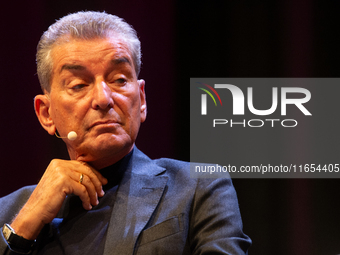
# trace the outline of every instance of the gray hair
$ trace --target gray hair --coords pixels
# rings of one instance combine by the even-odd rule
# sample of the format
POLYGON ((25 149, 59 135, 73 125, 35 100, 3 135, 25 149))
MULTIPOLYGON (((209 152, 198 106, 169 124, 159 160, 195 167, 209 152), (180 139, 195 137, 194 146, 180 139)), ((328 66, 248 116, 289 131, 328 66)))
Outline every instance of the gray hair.
POLYGON ((113 36, 117 36, 126 43, 132 56, 136 71, 137 77, 139 73, 141 65, 141 46, 135 30, 127 23, 122 19, 116 16, 102 12, 87 11, 85 12, 79 12, 65 16, 50 26, 46 32, 42 36, 38 44, 36 57, 37 65, 37 72, 41 87, 43 91, 50 92, 51 86, 53 63, 51 56, 51 49, 57 44, 59 39, 68 35, 74 38, 78 38, 86 40, 97 38, 105 38, 113 36))

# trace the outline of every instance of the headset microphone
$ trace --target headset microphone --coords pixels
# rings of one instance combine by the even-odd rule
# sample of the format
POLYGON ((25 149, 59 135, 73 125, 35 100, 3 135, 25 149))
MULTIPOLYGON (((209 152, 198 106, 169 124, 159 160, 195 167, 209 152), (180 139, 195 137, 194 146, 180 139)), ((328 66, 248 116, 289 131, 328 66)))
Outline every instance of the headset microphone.
POLYGON ((55 133, 56 137, 61 138, 66 138, 70 140, 71 141, 75 140, 77 137, 77 133, 74 131, 72 131, 68 133, 67 137, 60 137, 57 133, 56 131, 55 133))

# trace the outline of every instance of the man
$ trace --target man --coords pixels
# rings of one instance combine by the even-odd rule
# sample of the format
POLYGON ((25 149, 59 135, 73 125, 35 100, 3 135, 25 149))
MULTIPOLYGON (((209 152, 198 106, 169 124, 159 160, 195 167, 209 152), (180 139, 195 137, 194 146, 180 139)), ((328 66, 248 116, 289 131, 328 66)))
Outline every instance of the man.
POLYGON ((44 33, 38 45, 37 58, 38 77, 44 94, 35 97, 35 111, 42 126, 50 135, 59 134, 66 144, 70 160, 52 160, 37 186, 26 187, 0 199, 0 222, 3 226, 0 241, 0 254, 198 254, 245 254, 251 241, 242 231, 242 224, 235 192, 230 179, 194 179, 189 177, 189 163, 167 159, 151 160, 134 146, 140 125, 146 118, 145 80, 137 80, 141 63, 140 43, 134 30, 120 18, 105 13, 91 12, 79 12, 60 19, 44 33))

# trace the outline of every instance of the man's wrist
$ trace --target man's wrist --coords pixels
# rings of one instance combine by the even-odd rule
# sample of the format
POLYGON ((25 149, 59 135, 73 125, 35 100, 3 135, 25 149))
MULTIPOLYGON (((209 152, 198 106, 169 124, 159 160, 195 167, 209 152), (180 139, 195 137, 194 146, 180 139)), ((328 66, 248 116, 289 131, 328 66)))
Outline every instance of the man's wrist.
POLYGON ((33 248, 35 244, 35 240, 29 240, 24 238, 24 237, 17 235, 14 229, 8 224, 4 224, 2 231, 2 233, 11 250, 21 253, 26 254, 30 253, 30 252, 33 248))

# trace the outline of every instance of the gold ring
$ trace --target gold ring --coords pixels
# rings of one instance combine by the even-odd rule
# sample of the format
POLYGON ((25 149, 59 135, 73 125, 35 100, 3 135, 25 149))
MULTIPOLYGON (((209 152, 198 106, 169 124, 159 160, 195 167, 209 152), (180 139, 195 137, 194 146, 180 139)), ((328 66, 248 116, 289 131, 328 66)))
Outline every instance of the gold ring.
POLYGON ((82 184, 84 175, 82 173, 80 176, 79 183, 82 184))

